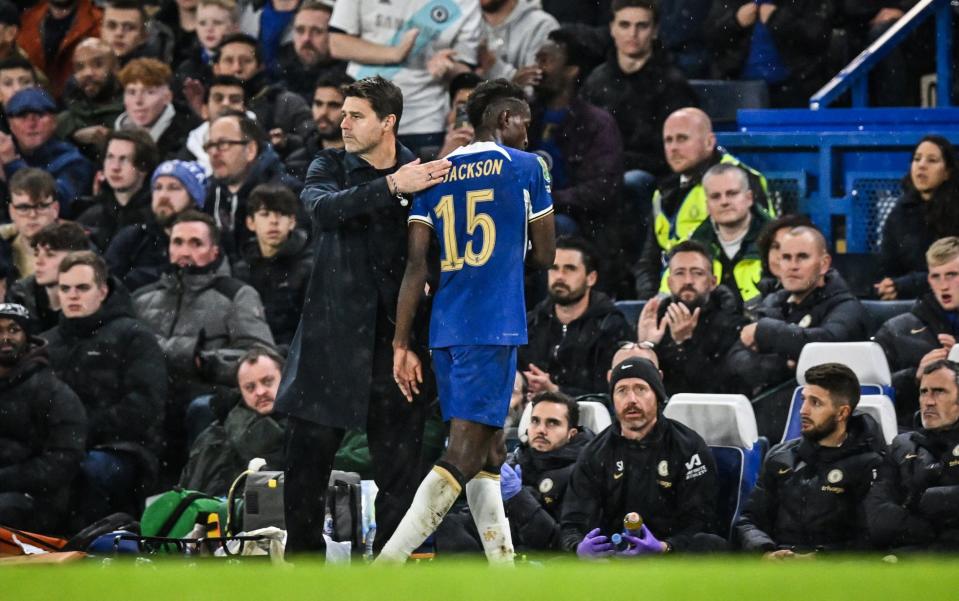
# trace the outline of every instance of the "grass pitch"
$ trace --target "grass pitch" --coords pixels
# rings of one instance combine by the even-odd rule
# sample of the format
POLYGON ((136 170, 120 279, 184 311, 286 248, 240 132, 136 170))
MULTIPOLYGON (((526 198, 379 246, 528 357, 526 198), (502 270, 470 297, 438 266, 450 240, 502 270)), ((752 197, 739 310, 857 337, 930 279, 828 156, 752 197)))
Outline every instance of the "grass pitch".
POLYGON ((821 559, 774 564, 754 558, 646 558, 602 564, 565 559, 547 561, 541 565, 523 564, 512 570, 488 568, 483 561, 438 561, 397 568, 331 567, 301 562, 294 566, 272 566, 265 561, 251 560, 231 565, 224 560, 210 559, 191 562, 173 560, 136 564, 128 560, 104 564, 96 559, 60 566, 14 566, 0 568, 0 599, 17 601, 31 599, 80 601, 84 599, 149 601, 154 599, 215 600, 329 599, 391 601, 411 600, 552 601, 563 599, 604 599, 659 600, 832 601, 902 599, 940 601, 959 600, 959 558, 903 558, 896 564, 883 563, 879 557, 821 559))

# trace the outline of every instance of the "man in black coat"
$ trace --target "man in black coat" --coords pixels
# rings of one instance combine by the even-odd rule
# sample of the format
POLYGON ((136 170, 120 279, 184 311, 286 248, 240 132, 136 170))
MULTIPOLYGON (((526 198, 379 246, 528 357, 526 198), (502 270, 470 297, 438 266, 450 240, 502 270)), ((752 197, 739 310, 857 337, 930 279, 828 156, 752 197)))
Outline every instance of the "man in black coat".
POLYGON ((563 236, 557 240, 555 259, 548 272, 548 297, 527 314, 529 344, 519 349, 518 368, 523 370, 531 393, 547 391, 560 392, 572 396, 603 392, 607 389, 606 373, 619 341, 633 340, 633 330, 622 313, 607 296, 594 288, 598 278, 594 251, 583 238, 563 236))
POLYGON ((563 549, 576 552, 583 560, 615 555, 627 557, 676 551, 708 551, 725 549, 726 541, 713 533, 717 529, 716 501, 718 490, 716 466, 709 448, 701 437, 691 429, 662 415, 666 394, 656 367, 646 359, 631 357, 612 368, 610 387, 617 420, 586 446, 573 470, 563 503, 560 543, 563 549), (644 524, 639 535, 623 534, 626 549, 617 550, 608 539, 623 530, 624 515, 631 512, 639 512, 644 524))
POLYGON ((896 407, 898 423, 907 427, 911 427, 918 404, 916 383, 924 368, 933 362, 947 358, 949 351, 959 337, 959 279, 954 276, 959 273, 959 237, 947 237, 936 241, 927 251, 928 281, 932 290, 917 299, 909 312, 895 317, 886 322, 876 334, 875 339, 883 348, 892 374, 892 383, 896 392, 896 407))
POLYGON ((70 501, 68 485, 79 471, 87 439, 87 420, 83 405, 72 390, 56 377, 48 365, 45 340, 27 336, 28 312, 19 304, 0 304, 0 524, 43 533, 58 532, 66 518, 70 501))
POLYGON ((696 241, 685 241, 674 246, 670 254, 668 284, 671 294, 668 298, 655 297, 644 306, 638 324, 638 339, 641 346, 655 350, 668 394, 687 393, 721 393, 738 391, 738 383, 726 368, 726 358, 729 351, 739 339, 739 331, 747 322, 733 293, 723 286, 717 286, 712 270, 712 259, 706 247, 696 241))
POLYGON ((766 457, 760 477, 735 525, 735 535, 744 550, 764 553, 767 558, 786 558, 817 551, 865 550, 867 546, 866 518, 863 502, 873 483, 885 449, 885 443, 876 422, 868 415, 853 415, 860 396, 860 384, 852 369, 837 363, 817 365, 806 371, 801 412, 802 437, 774 447, 766 457))
POLYGON ((959 375, 959 364, 941 359, 925 367, 919 386, 921 429, 901 434, 895 438, 879 470, 878 477, 866 499, 865 506, 869 532, 873 545, 882 548, 896 548, 921 552, 938 551, 956 551, 959 547, 959 514, 955 511, 959 503, 959 375))
MULTIPOLYGON (((347 429, 367 427, 379 491, 376 503, 377 525, 376 547, 389 539, 409 505, 421 476, 418 465, 427 398, 425 392, 408 404, 392 378, 392 343, 399 287, 405 267, 409 195, 441 182, 451 163, 441 160, 419 164, 411 152, 396 141, 396 129, 402 113, 402 94, 398 87, 378 77, 358 81, 345 89, 343 136, 346 149, 325 149, 311 165, 301 199, 313 216, 316 260, 276 403, 277 410, 290 416, 287 445, 285 503, 289 539, 286 548, 290 553, 321 552, 326 548, 322 536, 326 489, 335 454, 347 429)), ((427 339, 418 336, 417 346, 422 348, 427 339)))
POLYGON ((790 230, 782 237, 780 268, 783 289, 767 297, 757 311, 758 321, 742 328, 739 340, 730 352, 730 370, 744 382, 746 394, 757 392, 782 383, 793 377, 796 363, 805 344, 811 342, 838 342, 863 340, 866 334, 861 305, 837 272, 830 269, 831 261, 823 234, 813 227, 801 226, 790 230))
POLYGON ((88 453, 82 468, 90 488, 82 505, 85 518, 93 521, 113 511, 138 512, 137 495, 143 495, 158 471, 156 452, 167 394, 166 366, 159 344, 147 325, 136 318, 130 296, 118 280, 109 278, 105 262, 89 250, 69 254, 60 264, 58 284, 62 311, 59 326, 43 334, 48 343, 51 364, 58 376, 76 392, 85 406, 89 419, 88 453))

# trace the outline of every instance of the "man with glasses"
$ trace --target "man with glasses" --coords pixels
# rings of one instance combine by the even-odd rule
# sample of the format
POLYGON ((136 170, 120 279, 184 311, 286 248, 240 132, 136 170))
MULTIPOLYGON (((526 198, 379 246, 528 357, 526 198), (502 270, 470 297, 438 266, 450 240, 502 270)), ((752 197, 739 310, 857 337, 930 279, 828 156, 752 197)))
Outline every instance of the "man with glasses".
POLYGON ((895 438, 879 470, 878 478, 866 498, 865 509, 871 542, 878 547, 918 551, 956 551, 959 547, 959 515, 955 509, 959 504, 959 386, 959 365, 943 358, 923 367, 919 385, 920 429, 902 434, 895 438))
POLYGON ((55 192, 52 199, 60 201, 62 214, 68 217, 73 215, 72 203, 90 189, 95 167, 79 152, 75 146, 55 136, 56 118, 56 106, 52 98, 40 88, 27 88, 14 95, 5 107, 12 136, 0 133, 0 161, 8 181, 21 169, 32 167, 48 172, 55 180, 55 192))
POLYGON ((181 158, 198 162, 208 174, 212 171, 209 155, 204 147, 208 140, 212 122, 230 110, 244 112, 252 118, 256 116, 246 110, 249 99, 242 82, 233 76, 225 75, 214 76, 209 86, 205 88, 204 101, 200 109, 200 114, 205 120, 188 134, 185 145, 181 154, 181 158))
POLYGON ((32 244, 35 235, 45 227, 58 219, 60 208, 55 196, 55 184, 53 178, 43 170, 32 168, 26 168, 17 172, 10 180, 9 185, 11 201, 8 207, 12 223, 0 227, 0 237, 3 241, 3 254, 12 264, 17 278, 23 278, 34 274, 35 266, 32 244))
POLYGON ((345 74, 346 63, 331 58, 329 46, 329 22, 332 11, 331 5, 321 0, 306 0, 300 6, 294 18, 292 30, 293 38, 292 42, 284 45, 279 49, 278 64, 285 84, 290 91, 299 95, 310 104, 313 99, 314 84, 321 79, 345 74))
MULTIPOLYGON (((213 216, 223 235, 223 250, 233 263, 238 256, 239 250, 253 235, 245 225, 247 216, 247 200, 251 191, 258 185, 268 183, 282 184, 297 193, 303 187, 299 181, 286 174, 286 170, 276 153, 266 142, 263 132, 256 123, 245 114, 229 109, 211 123, 208 140, 204 145, 204 149, 209 154, 212 171, 212 180, 204 210, 213 216)), ((301 214, 298 221, 304 227, 309 223, 308 216, 301 214)))

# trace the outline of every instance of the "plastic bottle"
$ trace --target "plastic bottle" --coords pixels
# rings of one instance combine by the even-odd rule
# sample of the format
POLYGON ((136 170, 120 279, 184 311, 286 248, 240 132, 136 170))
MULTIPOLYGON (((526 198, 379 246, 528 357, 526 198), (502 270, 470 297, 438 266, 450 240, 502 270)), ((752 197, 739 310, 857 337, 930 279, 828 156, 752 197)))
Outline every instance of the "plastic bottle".
POLYGON ((633 536, 639 536, 643 525, 643 518, 636 512, 631 512, 624 515, 623 524, 624 533, 633 536))

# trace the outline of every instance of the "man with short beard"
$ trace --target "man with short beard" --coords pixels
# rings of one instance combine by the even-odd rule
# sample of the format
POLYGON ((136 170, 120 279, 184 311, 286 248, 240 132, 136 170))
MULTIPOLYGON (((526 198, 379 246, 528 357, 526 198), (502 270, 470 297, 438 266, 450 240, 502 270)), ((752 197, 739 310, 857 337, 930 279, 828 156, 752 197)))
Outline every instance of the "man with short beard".
POLYGON ((657 353, 668 393, 717 393, 738 391, 738 384, 725 369, 725 356, 739 338, 739 331, 748 321, 740 312, 735 296, 724 286, 718 286, 712 270, 713 259, 706 247, 695 241, 685 241, 675 246, 670 254, 668 284, 671 296, 653 298, 644 307, 638 322, 638 344, 657 353))
POLYGON ((69 86, 65 93, 65 110, 58 114, 56 136, 73 141, 87 157, 96 160, 100 153, 100 147, 119 115, 124 111, 123 100, 123 90, 116 77, 116 60, 109 46, 99 38, 88 38, 78 45, 73 55, 73 74, 75 85, 69 86))
POLYGON ((288 90, 301 96, 308 104, 313 102, 314 83, 321 79, 345 75, 346 62, 333 59, 330 54, 329 41, 329 22, 332 11, 331 5, 321 0, 306 0, 300 6, 294 18, 292 26, 292 42, 284 45, 279 49, 278 66, 283 80, 288 90))
POLYGON ((624 316, 608 297, 594 288, 598 278, 594 252, 585 240, 574 237, 560 237, 556 243, 555 261, 548 271, 548 296, 527 315, 529 344, 519 350, 518 367, 524 371, 531 393, 560 391, 571 396, 604 392, 607 386, 606 374, 619 341, 634 339, 632 329, 624 316))
POLYGON ((50 0, 46 2, 40 2, 23 12, 17 41, 33 64, 49 78, 54 95, 59 99, 71 74, 70 62, 74 50, 81 40, 99 35, 102 12, 92 0, 50 0))
POLYGON ((289 172, 300 180, 304 180, 310 163, 321 150, 328 148, 343 148, 344 145, 340 126, 341 114, 344 98, 342 87, 355 82, 352 78, 344 74, 320 78, 316 83, 311 102, 311 109, 316 128, 307 137, 303 147, 291 153, 284 161, 289 172))
POLYGON ((823 551, 865 550, 867 538, 863 502, 873 483, 886 447, 877 423, 869 415, 853 415, 860 398, 860 384, 854 372, 838 362, 814 366, 805 372, 805 384, 802 390, 801 437, 774 447, 766 457, 759 479, 735 525, 735 537, 745 551, 762 552, 767 558, 782 559, 823 551))

